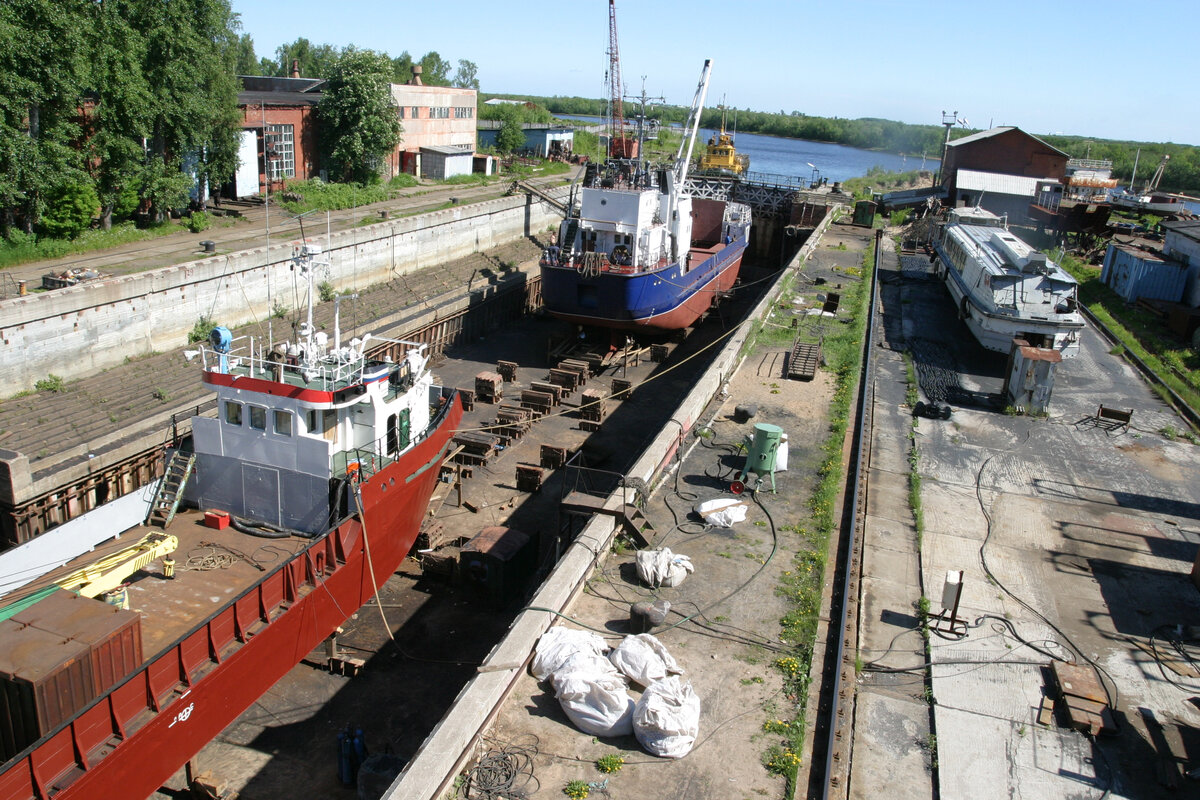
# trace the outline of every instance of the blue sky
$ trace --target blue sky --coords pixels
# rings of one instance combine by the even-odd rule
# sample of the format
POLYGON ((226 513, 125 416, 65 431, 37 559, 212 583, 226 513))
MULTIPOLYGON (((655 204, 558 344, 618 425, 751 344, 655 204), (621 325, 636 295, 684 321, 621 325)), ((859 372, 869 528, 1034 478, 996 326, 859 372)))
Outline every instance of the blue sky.
MULTIPOLYGON (((628 95, 639 92, 645 75, 647 92, 679 105, 690 104, 705 57, 714 60, 709 102, 757 110, 855 118, 869 116, 925 124, 940 124, 942 112, 956 111, 973 126, 1014 125, 1034 134, 1059 133, 1108 138, 1200 144, 1200 115, 1195 64, 1200 6, 1195 0, 1144 0, 1134 3, 1105 0, 1001 0, 997 2, 774 0, 617 0, 622 75, 628 95)), ((607 66, 608 14, 606 0, 450 0, 441 3, 406 0, 231 0, 260 57, 300 37, 340 47, 350 44, 396 56, 406 50, 415 58, 434 50, 454 65, 462 58, 476 63, 483 92, 602 97, 607 66)))

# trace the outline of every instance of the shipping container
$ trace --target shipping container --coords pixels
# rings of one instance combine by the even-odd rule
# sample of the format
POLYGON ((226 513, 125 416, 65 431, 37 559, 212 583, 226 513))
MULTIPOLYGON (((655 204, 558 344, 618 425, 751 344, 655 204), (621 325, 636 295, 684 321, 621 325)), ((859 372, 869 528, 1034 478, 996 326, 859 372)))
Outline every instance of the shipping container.
POLYGON ((535 548, 531 546, 529 536, 519 530, 503 527, 489 527, 484 529, 461 548, 459 558, 459 576, 471 593, 492 607, 503 608, 523 601, 526 587, 535 569, 535 548))
POLYGON ((13 621, 80 642, 88 647, 94 684, 93 689, 96 696, 101 695, 139 667, 143 659, 141 628, 141 615, 135 611, 125 610, 105 602, 60 589, 29 608, 11 617, 13 621))
POLYGON ((1164 258, 1161 254, 1127 245, 1113 243, 1108 246, 1101 271, 1101 281, 1130 303, 1140 298, 1177 302, 1181 300, 1187 280, 1187 268, 1179 262, 1164 258))
POLYGON ((10 620, 0 621, 0 692, 3 696, 0 726, 4 761, 12 757, 73 716, 96 697, 89 646, 81 642, 10 620))

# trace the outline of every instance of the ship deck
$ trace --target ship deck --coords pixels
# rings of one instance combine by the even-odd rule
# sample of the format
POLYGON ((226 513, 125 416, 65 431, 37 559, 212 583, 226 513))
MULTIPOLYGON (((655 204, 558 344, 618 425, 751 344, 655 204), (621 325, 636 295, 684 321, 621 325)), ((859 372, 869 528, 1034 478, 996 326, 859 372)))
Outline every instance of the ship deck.
MULTIPOLYGON (((132 574, 127 581, 129 608, 141 613, 143 656, 147 662, 205 621, 208 617, 253 586, 264 574, 309 544, 309 540, 296 538, 268 539, 242 533, 231 526, 221 530, 205 526, 202 511, 188 510, 178 513, 166 532, 179 538, 179 546, 172 556, 176 562, 173 579, 165 578, 161 558, 132 574)), ((67 574, 132 545, 149 533, 162 533, 162 528, 140 525, 123 533, 117 538, 77 557, 65 565, 6 598, 11 599, 53 584, 67 574)))

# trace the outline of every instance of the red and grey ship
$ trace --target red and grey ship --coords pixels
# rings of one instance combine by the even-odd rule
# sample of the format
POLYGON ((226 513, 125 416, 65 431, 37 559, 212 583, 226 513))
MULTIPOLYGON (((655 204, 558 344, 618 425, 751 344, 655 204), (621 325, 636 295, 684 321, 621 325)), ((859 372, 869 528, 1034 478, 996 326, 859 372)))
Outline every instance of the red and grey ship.
MULTIPOLYGON (((204 382, 216 392, 217 415, 193 420, 193 451, 172 456, 185 462, 183 500, 204 511, 176 521, 169 534, 158 527, 123 533, 118 547, 139 541, 143 556, 130 562, 137 570, 118 594, 131 611, 92 596, 107 587, 104 570, 122 575, 119 565, 95 566, 97 552, 83 556, 62 572, 75 576, 0 598, 0 708, 0 800, 148 797, 373 595, 411 550, 463 410, 458 393, 435 384, 424 344, 367 337, 343 343, 313 329, 311 310, 297 342, 273 347, 219 328, 198 351, 204 382), (225 569, 204 572, 184 569, 183 556, 201 543, 215 551, 238 554, 225 569), (265 543, 274 561, 253 558, 265 543), (180 569, 169 569, 176 542, 180 569)), ((319 245, 299 244, 293 256, 310 277, 319 245)))
POLYGON ((747 205, 729 201, 694 197, 686 190, 687 174, 711 71, 711 61, 706 61, 692 107, 685 135, 672 168, 654 169, 642 160, 610 158, 602 164, 588 164, 581 187, 557 233, 556 243, 544 251, 540 260, 543 303, 551 315, 580 325, 647 333, 672 332, 689 327, 735 284, 750 233, 751 213, 747 205))

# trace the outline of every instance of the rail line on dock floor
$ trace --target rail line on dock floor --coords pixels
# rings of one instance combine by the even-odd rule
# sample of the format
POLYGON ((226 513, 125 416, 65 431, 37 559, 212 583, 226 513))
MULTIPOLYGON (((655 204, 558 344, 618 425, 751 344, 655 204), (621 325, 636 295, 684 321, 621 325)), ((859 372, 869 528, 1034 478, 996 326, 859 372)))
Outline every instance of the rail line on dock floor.
POLYGON ((866 473, 869 463, 874 393, 872 380, 875 358, 875 322, 878 299, 878 280, 883 230, 876 229, 857 397, 847 469, 847 484, 843 496, 841 522, 834 564, 833 587, 817 703, 817 713, 807 789, 807 797, 840 798, 848 796, 853 726, 852 717, 855 667, 854 658, 857 648, 862 550, 860 527, 866 513, 866 473))

